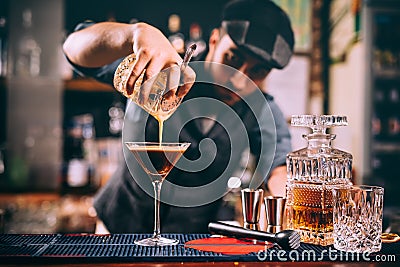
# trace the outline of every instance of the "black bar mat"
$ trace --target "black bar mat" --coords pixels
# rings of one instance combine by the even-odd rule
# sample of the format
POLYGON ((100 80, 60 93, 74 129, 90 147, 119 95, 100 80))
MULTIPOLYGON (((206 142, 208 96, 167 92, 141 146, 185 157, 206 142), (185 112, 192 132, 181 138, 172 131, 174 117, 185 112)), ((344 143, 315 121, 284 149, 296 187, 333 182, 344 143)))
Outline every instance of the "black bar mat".
POLYGON ((161 247, 144 247, 135 245, 133 241, 151 236, 146 234, 114 234, 108 235, 76 234, 21 235, 13 234, 0 235, 0 262, 28 262, 33 263, 62 261, 64 264, 68 259, 74 262, 147 262, 151 261, 164 262, 179 262, 238 261, 355 261, 375 261, 376 257, 385 257, 392 261, 400 261, 400 242, 391 244, 383 244, 382 249, 379 253, 368 255, 348 254, 336 250, 331 246, 325 247, 301 243, 300 249, 289 251, 284 251, 275 246, 265 251, 243 255, 226 255, 219 253, 201 251, 183 246, 185 242, 196 239, 211 237, 209 234, 164 234, 165 237, 175 238, 180 241, 178 245, 161 247))

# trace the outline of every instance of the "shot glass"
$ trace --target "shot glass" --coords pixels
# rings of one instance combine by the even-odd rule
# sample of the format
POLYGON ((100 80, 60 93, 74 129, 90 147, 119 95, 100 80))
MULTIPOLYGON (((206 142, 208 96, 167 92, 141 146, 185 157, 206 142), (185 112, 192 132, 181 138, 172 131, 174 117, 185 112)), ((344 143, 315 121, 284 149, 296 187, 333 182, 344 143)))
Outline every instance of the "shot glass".
POLYGON ((282 231, 283 229, 282 227, 286 201, 286 197, 276 196, 269 196, 264 198, 265 207, 267 220, 267 227, 266 231, 272 233, 276 233, 282 231))
POLYGON ((380 251, 382 244, 381 240, 383 212, 383 201, 384 191, 383 187, 364 185, 355 186, 339 187, 333 189, 333 228, 334 247, 339 250, 358 253, 368 253, 380 251))
POLYGON ((247 188, 241 190, 242 209, 244 221, 244 228, 255 230, 260 230, 259 222, 260 218, 260 213, 263 197, 263 189, 251 189, 247 188))

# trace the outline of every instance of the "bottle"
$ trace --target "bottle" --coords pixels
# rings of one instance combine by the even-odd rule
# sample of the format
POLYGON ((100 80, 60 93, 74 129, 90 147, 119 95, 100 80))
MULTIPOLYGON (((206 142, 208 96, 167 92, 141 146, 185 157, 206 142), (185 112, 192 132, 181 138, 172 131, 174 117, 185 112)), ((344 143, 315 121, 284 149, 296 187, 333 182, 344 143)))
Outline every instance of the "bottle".
POLYGON ((109 133, 114 136, 119 137, 121 136, 123 127, 125 111, 125 105, 120 101, 122 100, 115 100, 112 104, 110 108, 108 109, 109 121, 109 133))
POLYGON ((16 70, 15 71, 17 76, 28 77, 34 77, 40 75, 40 65, 41 49, 38 43, 35 39, 32 33, 33 33, 32 26, 33 26, 32 13, 31 9, 25 9, 22 14, 22 26, 21 39, 19 40, 18 47, 17 57, 15 66, 16 70))
POLYGON ((308 146, 302 149, 292 152, 287 155, 287 177, 288 179, 286 188, 287 208, 287 228, 298 231, 301 237, 302 242, 307 243, 325 246, 333 244, 333 210, 332 187, 340 185, 351 185, 352 155, 346 152, 336 149, 331 146, 331 142, 335 139, 336 135, 326 133, 327 128, 334 126, 343 126, 347 125, 347 118, 344 116, 326 115, 297 115, 292 117, 291 122, 292 126, 297 126, 310 127, 313 133, 302 136, 308 141, 308 146))
POLYGON ((7 21, 5 16, 0 16, 0 78, 2 77, 6 77, 7 73, 7 69, 8 49, 8 38, 7 21))
POLYGON ((181 56, 184 54, 185 50, 185 40, 184 36, 180 31, 181 23, 180 16, 176 14, 172 14, 169 18, 168 21, 168 25, 169 33, 168 40, 170 41, 172 45, 181 56))
POLYGON ((96 151, 94 146, 95 142, 93 137, 94 133, 93 124, 93 116, 87 114, 77 116, 72 119, 72 124, 67 133, 64 143, 64 155, 63 178, 61 190, 63 194, 91 194, 96 187, 95 173, 96 151))
MULTIPOLYGON (((7 106, 7 93, 6 82, 7 68, 8 46, 8 36, 7 23, 6 16, 0 15, 0 184, 4 186, 6 183, 6 179, 5 175, 6 171, 5 166, 5 155, 6 147, 5 149, 6 137, 6 128, 7 106)), ((1 225, 0 226, 0 234, 1 232, 1 225)), ((0 223, 1 224, 1 219, 0 223)))
POLYGON ((193 44, 196 44, 196 49, 194 53, 193 52, 193 57, 195 57, 195 58, 199 55, 200 55, 206 50, 207 46, 205 41, 203 40, 202 35, 202 29, 200 25, 196 23, 192 23, 190 27, 189 34, 189 39, 186 43, 186 47, 188 47, 193 44))

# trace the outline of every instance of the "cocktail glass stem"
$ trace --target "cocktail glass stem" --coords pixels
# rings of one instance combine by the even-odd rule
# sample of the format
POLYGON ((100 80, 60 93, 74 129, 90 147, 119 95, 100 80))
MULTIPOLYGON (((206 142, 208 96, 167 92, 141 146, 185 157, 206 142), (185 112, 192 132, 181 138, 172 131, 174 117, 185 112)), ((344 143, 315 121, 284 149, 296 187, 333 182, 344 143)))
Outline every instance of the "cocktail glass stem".
POLYGON ((160 237, 160 195, 161 191, 162 183, 161 181, 155 181, 152 183, 154 187, 154 229, 153 238, 155 238, 159 239, 160 237))
MULTIPOLYGON (((179 239, 163 237, 162 238, 160 228, 160 201, 161 189, 163 181, 189 146, 191 143, 166 143, 144 142, 126 142, 127 147, 133 154, 137 162, 148 175, 152 182, 154 193, 154 230, 153 235, 149 238, 134 241, 135 245, 148 246, 167 246, 179 244, 179 239)), ((128 165, 131 161, 126 161, 128 165)))

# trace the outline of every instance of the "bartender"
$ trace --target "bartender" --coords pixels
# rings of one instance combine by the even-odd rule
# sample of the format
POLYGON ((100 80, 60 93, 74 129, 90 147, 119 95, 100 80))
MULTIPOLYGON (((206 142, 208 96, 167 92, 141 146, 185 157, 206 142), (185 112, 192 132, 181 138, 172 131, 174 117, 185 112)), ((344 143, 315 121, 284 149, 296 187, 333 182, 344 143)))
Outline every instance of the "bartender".
MULTIPOLYGON (((201 60, 190 65, 196 74, 196 81, 177 110, 164 124, 164 142, 188 142, 192 144, 164 182, 161 197, 162 204, 161 213, 162 231, 174 233, 184 232, 197 233, 207 232, 208 222, 217 220, 222 206, 222 197, 226 192, 227 182, 239 166, 244 151, 248 150, 254 155, 256 168, 250 187, 263 187, 274 195, 284 195, 286 180, 286 154, 291 151, 290 136, 283 114, 270 95, 261 91, 265 79, 273 69, 283 69, 288 63, 293 53, 294 39, 290 21, 286 13, 270 0, 234 0, 224 7, 220 26, 211 32, 207 50, 201 60)), ((128 81, 126 90, 130 94, 138 77, 146 68, 145 80, 166 68, 180 64, 182 60, 162 32, 147 23, 126 24, 114 22, 80 24, 79 28, 67 38, 63 47, 66 56, 77 72, 112 85, 115 70, 125 56, 135 52, 138 59, 128 81)), ((153 203, 150 179, 132 160, 122 164, 118 170, 100 190, 95 198, 94 205, 99 218, 110 233, 151 233, 153 225, 153 203)), ((129 103, 124 123, 123 141, 158 141, 158 122, 134 103, 129 103)), ((130 158, 129 151, 124 150, 126 158, 130 158)))

